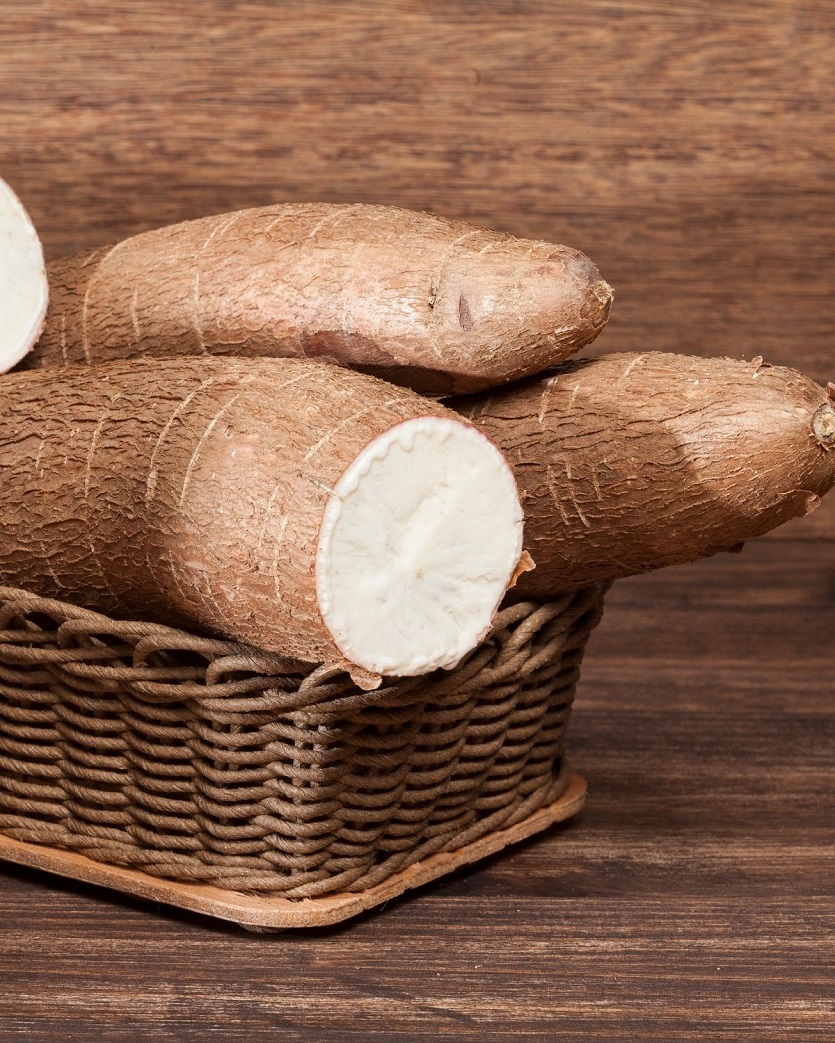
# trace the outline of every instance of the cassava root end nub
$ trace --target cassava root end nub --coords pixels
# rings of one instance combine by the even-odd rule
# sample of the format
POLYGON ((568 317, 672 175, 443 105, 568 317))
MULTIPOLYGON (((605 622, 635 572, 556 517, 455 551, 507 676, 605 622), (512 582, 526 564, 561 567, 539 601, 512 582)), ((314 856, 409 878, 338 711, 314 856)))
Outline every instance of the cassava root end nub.
MULTIPOLYGON (((812 427, 814 435, 821 446, 828 450, 835 447, 835 407, 828 402, 821 405, 814 415, 812 427)), ((835 399, 835 387, 831 383, 827 389, 831 399, 835 399)))

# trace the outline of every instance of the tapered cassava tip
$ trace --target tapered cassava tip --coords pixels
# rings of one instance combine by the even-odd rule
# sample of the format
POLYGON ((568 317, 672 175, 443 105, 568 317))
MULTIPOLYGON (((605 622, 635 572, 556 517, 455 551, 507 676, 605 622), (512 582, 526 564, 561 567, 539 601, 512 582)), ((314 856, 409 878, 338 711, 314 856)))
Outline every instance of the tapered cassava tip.
POLYGON ((465 392, 532 375, 553 366, 595 339, 608 320, 614 293, 591 260, 580 251, 562 245, 509 239, 486 251, 473 249, 473 255, 461 269, 463 274, 449 275, 439 295, 438 306, 443 308, 445 299, 453 295, 459 322, 449 324, 448 354, 458 359, 455 392, 465 392), (481 373, 467 363, 467 351, 480 362, 481 373), (511 358, 506 357, 508 344, 514 348, 511 358))
POLYGON ((18 363, 32 348, 39 336, 45 320, 48 300, 47 278, 41 245, 34 227, 25 209, 9 185, 0 178, 0 372, 6 372, 18 363))

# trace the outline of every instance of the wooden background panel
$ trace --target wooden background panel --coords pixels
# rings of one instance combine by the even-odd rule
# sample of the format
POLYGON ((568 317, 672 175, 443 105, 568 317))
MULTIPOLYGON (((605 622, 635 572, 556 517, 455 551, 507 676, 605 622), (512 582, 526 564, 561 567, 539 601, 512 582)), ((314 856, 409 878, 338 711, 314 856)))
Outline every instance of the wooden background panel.
POLYGON ((598 343, 601 350, 647 348, 766 358, 796 365, 822 381, 835 376, 831 346, 835 322, 835 204, 831 190, 835 140, 835 9, 828 2, 769 0, 673 5, 665 2, 505 0, 495 3, 324 2, 91 3, 47 0, 27 5, 0 2, 0 171, 19 188, 44 235, 50 257, 169 221, 282 199, 364 200, 428 208, 531 236, 567 241, 591 254, 618 293, 610 327, 598 343))

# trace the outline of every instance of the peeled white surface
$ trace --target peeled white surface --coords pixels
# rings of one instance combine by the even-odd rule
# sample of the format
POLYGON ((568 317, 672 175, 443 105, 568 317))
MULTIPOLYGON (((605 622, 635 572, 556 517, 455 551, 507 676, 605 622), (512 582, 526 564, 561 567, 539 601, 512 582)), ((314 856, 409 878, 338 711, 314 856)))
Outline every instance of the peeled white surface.
POLYGON ((512 472, 497 447, 475 429, 452 419, 431 416, 404 421, 370 443, 345 471, 326 506, 317 549, 316 577, 320 611, 337 645, 349 661, 377 674, 408 676, 453 666, 485 636, 522 553, 523 514, 512 472))
POLYGON ((47 279, 41 245, 36 232, 24 208, 13 191, 4 181, 0 180, 0 372, 6 372, 20 361, 38 340, 46 314, 48 296, 47 279))

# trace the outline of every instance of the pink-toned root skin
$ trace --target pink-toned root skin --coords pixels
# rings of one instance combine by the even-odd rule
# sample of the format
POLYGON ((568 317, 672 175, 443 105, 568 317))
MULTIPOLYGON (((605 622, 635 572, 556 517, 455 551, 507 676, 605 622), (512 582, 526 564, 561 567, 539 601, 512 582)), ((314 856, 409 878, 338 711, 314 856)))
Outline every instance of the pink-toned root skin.
POLYGON ((789 520, 814 510, 835 481, 835 408, 826 391, 796 371, 761 363, 660 353, 628 353, 565 363, 551 376, 492 393, 453 400, 453 406, 479 426, 503 449, 519 483, 525 515, 525 546, 536 562, 536 570, 520 575, 514 596, 542 597, 731 550, 789 520))
MULTIPOLYGON (((314 564, 324 507, 341 474, 372 440, 393 427, 416 417, 447 416, 460 426, 460 417, 419 396, 363 375, 298 360, 176 359, 135 361, 98 367, 16 373, 4 378, 4 408, 0 416, 0 576, 5 583, 109 613, 219 634, 305 661, 348 666, 323 621, 317 601, 314 564)), ((371 688, 381 680, 373 672, 353 669, 358 682, 371 688)))
POLYGON ((147 232, 88 255, 67 258, 49 265, 52 300, 43 336, 26 364, 33 367, 95 363, 129 357, 215 354, 314 358, 358 369, 436 396, 478 390, 538 372, 564 359, 595 338, 607 321, 613 292, 587 257, 570 247, 521 239, 428 214, 388 207, 313 203, 280 205, 202 219, 147 232))

